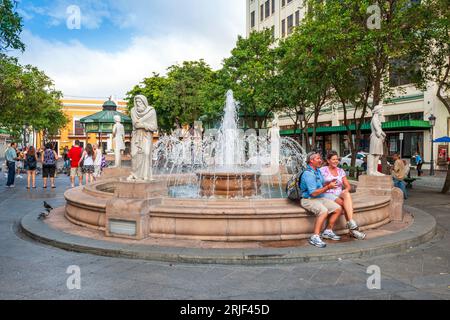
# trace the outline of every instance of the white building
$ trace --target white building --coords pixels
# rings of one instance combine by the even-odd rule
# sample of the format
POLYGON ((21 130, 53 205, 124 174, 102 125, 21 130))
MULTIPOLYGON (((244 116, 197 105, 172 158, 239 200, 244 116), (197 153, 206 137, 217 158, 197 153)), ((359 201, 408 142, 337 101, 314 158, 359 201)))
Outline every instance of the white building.
MULTIPOLYGON (((425 162, 429 162, 431 158, 431 130, 428 119, 432 115, 436 116, 436 121, 433 132, 433 139, 444 136, 450 136, 450 114, 442 103, 436 96, 436 84, 431 83, 426 91, 418 90, 405 79, 392 79, 392 83, 398 84, 396 97, 384 102, 386 122, 383 126, 387 134, 387 140, 390 154, 395 153, 401 153, 402 157, 409 158, 417 151, 423 156, 425 162)), ((294 27, 300 24, 306 11, 302 0, 246 0, 247 18, 247 36, 253 31, 260 31, 267 28, 271 29, 276 38, 283 38, 292 33, 294 27)), ((348 152, 348 139, 343 122, 343 112, 338 108, 325 108, 319 118, 318 139, 316 148, 320 148, 324 152, 331 149, 336 150, 343 156, 348 152)), ((434 152, 435 168, 447 169, 445 161, 448 156, 448 144, 438 144, 434 143, 434 152)), ((289 117, 280 115, 280 127, 282 135, 293 135, 293 123, 289 117)), ((370 128, 364 130, 365 138, 359 148, 363 150, 368 150, 368 137, 370 133, 370 128)), ((450 95, 447 91, 446 99, 450 101, 450 95)), ((425 163, 424 168, 429 167, 425 163)), ((371 114, 366 117, 370 118, 371 114)))

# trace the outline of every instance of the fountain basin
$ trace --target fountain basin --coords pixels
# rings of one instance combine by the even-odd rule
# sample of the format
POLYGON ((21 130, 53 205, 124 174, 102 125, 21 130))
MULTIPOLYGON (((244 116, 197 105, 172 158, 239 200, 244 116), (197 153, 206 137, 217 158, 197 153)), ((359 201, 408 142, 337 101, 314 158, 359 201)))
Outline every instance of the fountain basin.
POLYGON ((224 172, 198 172, 197 176, 200 181, 200 195, 209 197, 212 196, 219 196, 227 198, 246 197, 257 196, 260 192, 261 182, 259 173, 245 172, 240 173, 224 172))
MULTIPOLYGON (((315 217, 309 214, 297 204, 285 199, 180 199, 162 196, 143 212, 138 213, 145 216, 143 229, 145 233, 141 238, 147 237, 177 239, 186 239, 220 241, 254 241, 300 239, 308 238, 313 232, 315 217)), ((107 206, 115 197, 111 190, 122 187, 123 181, 115 179, 101 181, 91 185, 68 190, 65 194, 66 202, 65 215, 68 220, 75 224, 94 229, 106 231, 108 224, 107 206)), ((391 196, 387 195, 369 195, 357 192, 353 194, 355 210, 354 218, 362 230, 376 228, 390 222, 391 196)), ((336 233, 341 234, 347 232, 344 217, 341 217, 336 226, 336 233)), ((126 202, 133 205, 143 199, 139 199, 126 198, 126 202)), ((133 212, 124 212, 124 214, 133 214, 133 212)))

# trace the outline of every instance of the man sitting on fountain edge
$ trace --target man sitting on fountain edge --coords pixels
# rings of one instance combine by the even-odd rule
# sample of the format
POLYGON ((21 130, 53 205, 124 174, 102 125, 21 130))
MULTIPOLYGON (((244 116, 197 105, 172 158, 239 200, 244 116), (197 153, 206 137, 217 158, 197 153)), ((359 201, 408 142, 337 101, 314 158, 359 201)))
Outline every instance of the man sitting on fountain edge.
POLYGON ((343 212, 341 207, 335 202, 324 197, 325 192, 336 187, 336 182, 334 181, 324 186, 324 179, 319 169, 322 163, 321 155, 316 152, 310 152, 306 158, 307 167, 302 175, 299 183, 302 194, 301 204, 304 209, 316 216, 316 219, 314 229, 314 234, 310 237, 309 242, 310 244, 320 248, 326 247, 319 234, 323 225, 329 214, 330 216, 327 227, 322 234, 322 238, 338 241, 341 238, 335 234, 332 230, 336 221, 343 212))

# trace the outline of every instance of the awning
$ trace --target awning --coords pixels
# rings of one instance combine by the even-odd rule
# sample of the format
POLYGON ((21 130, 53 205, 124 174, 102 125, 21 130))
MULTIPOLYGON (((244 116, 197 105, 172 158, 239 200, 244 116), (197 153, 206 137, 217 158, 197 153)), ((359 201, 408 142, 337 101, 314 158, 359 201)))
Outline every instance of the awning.
POLYGON ((441 137, 432 141, 435 143, 450 143, 450 137, 446 136, 442 136, 444 137, 441 137))
MULTIPOLYGON (((391 130, 411 130, 415 129, 428 130, 430 129, 430 125, 428 121, 424 120, 399 120, 397 121, 393 121, 382 123, 382 128, 388 131, 391 130)), ((324 126, 316 128, 316 134, 330 134, 347 133, 347 127, 343 125, 339 126, 324 126)), ((295 130, 291 129, 292 130, 281 130, 279 135, 293 135, 295 130)), ((370 131, 370 123, 364 123, 361 127, 361 131, 370 131)), ((355 131, 355 124, 351 124, 349 127, 351 131, 355 131)), ((308 128, 308 133, 313 133, 313 128, 308 128)), ((297 134, 302 131, 296 128, 295 133, 297 134)))

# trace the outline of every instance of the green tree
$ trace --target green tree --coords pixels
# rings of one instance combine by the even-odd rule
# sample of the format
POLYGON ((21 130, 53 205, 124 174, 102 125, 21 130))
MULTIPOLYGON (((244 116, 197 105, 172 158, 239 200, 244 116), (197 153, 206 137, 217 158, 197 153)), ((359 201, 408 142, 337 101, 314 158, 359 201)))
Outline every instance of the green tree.
POLYGON ((8 57, 4 55, 0 55, 0 126, 9 130, 13 136, 19 136, 23 134, 25 130, 31 129, 44 132, 44 140, 50 139, 67 123, 67 119, 62 109, 62 105, 60 101, 62 96, 61 92, 55 90, 53 81, 43 72, 37 68, 30 65, 21 66, 15 58, 8 57))
POLYGON ((25 46, 20 39, 20 35, 23 26, 21 17, 14 10, 16 6, 17 2, 10 0, 0 0, 0 52, 4 51, 10 48, 13 49, 19 49, 24 52, 25 46))
POLYGON ((128 109, 131 110, 134 106, 134 97, 137 95, 143 95, 147 97, 149 104, 153 106, 157 112, 158 118, 158 124, 161 130, 164 131, 170 130, 173 124, 170 110, 168 110, 162 102, 162 93, 168 82, 167 78, 160 75, 154 72, 151 77, 146 78, 138 85, 137 85, 127 93, 126 99, 128 103, 128 109))

